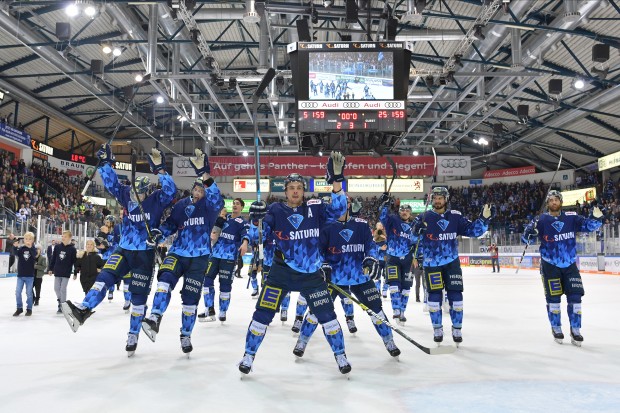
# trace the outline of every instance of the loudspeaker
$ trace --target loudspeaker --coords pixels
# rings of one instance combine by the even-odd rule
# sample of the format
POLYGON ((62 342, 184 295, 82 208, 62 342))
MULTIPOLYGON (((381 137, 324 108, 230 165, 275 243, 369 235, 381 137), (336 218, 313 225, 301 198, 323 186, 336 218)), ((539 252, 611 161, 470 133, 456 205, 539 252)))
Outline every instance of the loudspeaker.
POLYGON ((103 72, 103 60, 93 59, 91 61, 91 72, 94 74, 102 74, 103 72))
POLYGON ((345 7, 346 14, 345 21, 347 23, 354 23, 358 21, 358 7, 356 1, 357 0, 346 0, 345 7))
POLYGON ((529 105, 518 105, 517 109, 518 117, 521 119, 528 119, 529 115, 529 105))
POLYGON ((308 20, 304 18, 303 18, 296 20, 297 30, 299 41, 306 42, 310 42, 312 41, 309 29, 308 20))
POLYGON ((593 62, 600 63, 604 63, 609 60, 610 56, 610 46, 606 44, 597 44, 592 46, 592 58, 593 62))
POLYGON ((61 41, 70 40, 71 36, 71 28, 70 23, 64 22, 57 22, 56 25, 56 37, 61 41))
POLYGON ((352 37, 351 35, 341 34, 340 37, 341 37, 341 41, 346 42, 350 42, 352 41, 352 37))
POLYGON ((389 41, 393 41, 395 40, 398 24, 398 20, 395 18, 389 18, 387 24, 387 40, 389 41))
POLYGON ((494 124, 493 126, 494 134, 497 135, 501 135, 503 132, 503 125, 501 124, 494 124))
POLYGON ((562 79, 550 79, 549 82, 548 86, 548 90, 549 94, 554 95, 558 95, 562 93, 562 79))

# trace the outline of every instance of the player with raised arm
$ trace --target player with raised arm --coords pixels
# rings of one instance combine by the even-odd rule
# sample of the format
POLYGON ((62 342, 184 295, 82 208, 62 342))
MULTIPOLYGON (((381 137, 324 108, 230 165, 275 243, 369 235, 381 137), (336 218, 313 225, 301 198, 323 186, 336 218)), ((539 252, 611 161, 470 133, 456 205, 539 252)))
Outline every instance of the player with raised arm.
MULTIPOLYGON (((320 238, 320 246, 324 256, 323 270, 328 281, 340 287, 344 290, 350 290, 355 297, 363 304, 379 315, 379 317, 370 317, 390 356, 397 357, 401 354, 394 342, 391 329, 381 321, 385 316, 382 309, 382 302, 379 290, 375 286, 374 282, 380 275, 380 266, 378 260, 372 256, 375 247, 370 228, 367 221, 356 216, 361 208, 361 203, 350 203, 347 211, 337 221, 328 223, 321 229, 320 238)), ((302 357, 308 342, 317 327, 317 317, 310 311, 306 316, 301 328, 300 334, 293 352, 298 357, 302 357)), ((332 299, 345 297, 335 289, 331 289, 332 299)))
POLYGON ((126 350, 131 357, 136 349, 141 323, 146 311, 146 303, 152 282, 155 253, 154 248, 146 243, 150 238, 144 221, 145 217, 150 228, 158 228, 165 209, 170 205, 176 192, 176 187, 172 178, 166 173, 164 153, 154 147, 148 157, 151 171, 158 176, 161 189, 147 195, 150 182, 148 177, 136 177, 133 190, 130 185, 121 184, 112 166, 114 159, 110 144, 104 144, 97 154, 100 160, 99 172, 105 187, 124 208, 124 213, 120 243, 110 256, 81 304, 74 305, 70 300, 62 305, 63 313, 74 333, 93 314, 93 310, 103 299, 109 286, 116 284, 125 274, 132 272, 129 290, 132 294, 131 300, 132 308, 126 350))
POLYGON ((411 231, 412 213, 411 206, 404 204, 400 206, 398 214, 390 213, 390 209, 393 204, 393 199, 385 192, 381 197, 380 220, 384 227, 387 239, 386 262, 385 270, 386 276, 385 280, 389 285, 390 296, 393 312, 393 318, 402 324, 406 322, 405 312, 408 303, 411 287, 413 283, 411 270, 412 256, 411 250, 417 239, 411 231))
POLYGON ((230 304, 232 285, 234 278, 234 269, 238 253, 244 256, 248 249, 249 239, 247 235, 248 223, 241 215, 244 205, 244 201, 237 197, 233 202, 232 214, 228 215, 215 244, 204 275, 203 293, 205 304, 205 313, 199 316, 200 320, 213 321, 215 316, 214 299, 215 295, 214 286, 215 277, 219 275, 219 286, 220 290, 219 303, 219 320, 222 322, 226 321, 226 314, 230 304))
POLYGON ((422 255, 426 288, 428 295, 428 306, 431 320, 434 330, 434 341, 439 344, 443 341, 443 332, 441 304, 443 296, 443 290, 446 290, 450 307, 453 341, 458 344, 462 342, 463 298, 463 284, 462 271, 458 255, 458 236, 479 237, 487 231, 489 222, 495 214, 495 206, 488 204, 484 205, 481 217, 472 222, 463 216, 459 211, 448 209, 449 194, 446 187, 434 187, 431 193, 432 210, 427 211, 417 216, 413 223, 413 232, 420 236, 420 240, 417 255, 422 255))
POLYGON ((262 287, 246 337, 245 352, 238 368, 244 374, 248 374, 251 370, 256 353, 264 338, 269 324, 280 307, 281 302, 289 291, 298 291, 306 297, 311 310, 323 327, 323 331, 332 350, 341 373, 346 374, 350 372, 351 366, 346 358, 343 333, 335 313, 333 303, 324 278, 320 271, 323 260, 319 244, 320 228, 330 220, 334 220, 346 212, 347 200, 342 190, 344 178, 345 158, 341 153, 333 151, 327 163, 327 181, 333 185, 332 202, 328 206, 319 199, 304 201, 305 181, 299 174, 289 174, 285 180, 286 203, 273 203, 268 209, 264 202, 254 202, 250 208, 250 216, 253 225, 258 225, 262 219, 264 238, 274 237, 276 245, 273 263, 265 283, 262 287))
POLYGON ((527 225, 522 237, 522 241, 529 244, 539 237, 541 243, 540 248, 541 263, 540 269, 547 305, 547 310, 553 336, 556 342, 561 344, 564 337, 561 326, 561 298, 564 293, 567 298, 567 311, 570 323, 571 343, 580 347, 584 339, 580 332, 582 313, 582 298, 584 291, 582 280, 576 264, 576 233, 595 231, 602 226, 603 212, 596 206, 591 207, 589 219, 572 211, 562 212, 563 197, 558 190, 549 190, 545 201, 549 212, 542 214, 527 225))
MULTIPOLYGON (((165 238, 177 232, 177 236, 159 268, 157 289, 153 299, 151 314, 142 321, 142 328, 147 336, 154 342, 163 316, 171 299, 171 293, 180 278, 184 278, 183 286, 181 291, 182 309, 180 342, 182 351, 188 354, 192 351, 191 335, 196 319, 196 311, 200 298, 204 276, 204 270, 207 265, 211 251, 211 235, 212 229, 224 204, 220 191, 210 174, 210 167, 207 156, 198 147, 195 151, 195 157, 191 157, 190 161, 198 177, 194 182, 190 196, 182 199, 175 204, 170 215, 160 227, 152 231, 159 237, 165 238)), ((158 241, 154 238, 153 243, 158 241)))

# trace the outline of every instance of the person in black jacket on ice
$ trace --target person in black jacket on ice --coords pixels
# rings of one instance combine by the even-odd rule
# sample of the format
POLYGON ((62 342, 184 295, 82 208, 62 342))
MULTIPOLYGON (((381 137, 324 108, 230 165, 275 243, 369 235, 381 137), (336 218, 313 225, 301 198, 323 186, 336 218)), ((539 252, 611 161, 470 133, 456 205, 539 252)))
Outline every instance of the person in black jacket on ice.
POLYGON ((77 276, 77 273, 80 272, 80 282, 84 293, 87 293, 93 285, 99 272, 105 263, 101 257, 97 252, 95 248, 95 244, 94 240, 87 240, 86 242, 85 251, 79 256, 75 265, 74 280, 77 276))

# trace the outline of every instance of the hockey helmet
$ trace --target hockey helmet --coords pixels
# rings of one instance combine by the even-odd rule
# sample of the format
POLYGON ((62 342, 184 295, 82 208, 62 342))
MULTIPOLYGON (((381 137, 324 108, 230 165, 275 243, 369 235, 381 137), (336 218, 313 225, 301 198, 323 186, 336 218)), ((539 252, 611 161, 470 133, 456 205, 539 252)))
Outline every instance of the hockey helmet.
POLYGON ((201 177, 194 179, 192 186, 192 189, 197 186, 203 187, 203 181, 201 177))
POLYGON ((150 179, 145 176, 141 176, 136 178, 135 177, 134 186, 135 189, 138 194, 144 194, 148 192, 150 185, 150 179))
POLYGON ((292 173, 287 176, 284 181, 284 182, 285 191, 289 183, 294 182, 301 182, 303 186, 304 191, 308 190, 307 189, 306 181, 305 180, 300 174, 296 173, 292 173))
POLYGON ((401 202, 399 209, 401 211, 407 211, 412 212, 412 208, 410 204, 402 204, 401 202))
POLYGON ((560 191, 556 190, 550 190, 547 195, 546 198, 545 202, 547 202, 551 199, 549 198, 555 197, 559 199, 560 203, 564 202, 563 201, 563 197, 560 191))
POLYGON ((436 196, 443 196, 447 202, 449 198, 449 193, 447 188, 445 187, 434 187, 431 193, 431 199, 432 199, 436 196))
POLYGON ((115 222, 115 217, 112 215, 107 215, 104 220, 104 221, 109 222, 111 222, 113 225, 115 222))

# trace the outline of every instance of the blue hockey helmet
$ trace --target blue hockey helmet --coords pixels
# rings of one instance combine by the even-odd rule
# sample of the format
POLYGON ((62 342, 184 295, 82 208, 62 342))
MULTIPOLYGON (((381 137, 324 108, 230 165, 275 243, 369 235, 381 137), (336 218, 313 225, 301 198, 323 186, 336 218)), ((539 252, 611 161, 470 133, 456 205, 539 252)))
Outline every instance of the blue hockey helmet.
POLYGON ((292 173, 287 176, 284 181, 284 182, 285 191, 289 183, 294 182, 302 182, 304 191, 308 190, 307 189, 306 181, 305 180, 300 174, 296 173, 292 173))
POLYGON ((447 188, 445 187, 434 187, 431 193, 431 199, 432 199, 436 196, 443 196, 447 202, 449 198, 449 193, 447 188))
POLYGON ((136 178, 135 177, 134 186, 135 189, 138 194, 144 194, 148 192, 150 185, 150 179, 145 176, 141 176, 136 178))
POLYGON ((550 190, 547 195, 546 198, 545 202, 547 202, 551 199, 549 198, 555 197, 559 199, 560 203, 564 202, 563 201, 563 197, 560 191, 556 190, 550 190))

